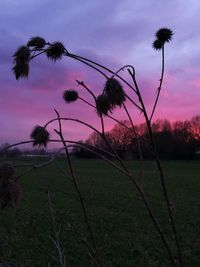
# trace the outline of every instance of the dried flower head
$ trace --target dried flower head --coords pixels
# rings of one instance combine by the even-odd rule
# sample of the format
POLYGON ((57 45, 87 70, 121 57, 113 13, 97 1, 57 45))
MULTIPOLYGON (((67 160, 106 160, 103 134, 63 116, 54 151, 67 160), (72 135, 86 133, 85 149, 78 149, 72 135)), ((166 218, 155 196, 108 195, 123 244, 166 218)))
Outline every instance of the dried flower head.
POLYGON ((17 63, 12 69, 13 73, 14 73, 17 80, 20 78, 28 78, 29 70, 29 64, 26 62, 22 63, 17 63))
POLYGON ((156 50, 158 50, 162 49, 162 48, 164 44, 165 43, 157 39, 153 42, 152 47, 156 50))
POLYGON ((19 184, 18 185, 17 181, 12 180, 8 180, 6 181, 0 185, 0 198, 1 208, 3 209, 8 206, 10 205, 10 206, 14 207, 17 203, 19 199, 21 192, 19 184))
POLYGON ((13 56, 15 65, 14 66, 12 69, 15 75, 16 79, 28 77, 29 71, 29 64, 28 64, 30 57, 30 51, 28 47, 26 46, 21 46, 21 47, 17 49, 13 56))
POLYGON ((39 49, 43 48, 46 44, 46 43, 45 39, 44 39, 40 37, 33 37, 28 41, 27 46, 31 47, 35 47, 35 48, 39 49))
POLYGON ((119 81, 113 78, 109 78, 106 82, 104 89, 103 94, 107 96, 112 107, 114 108, 116 106, 121 106, 126 99, 125 94, 125 93, 122 86, 119 82, 119 81))
POLYGON ((1 164, 0 167, 0 182, 7 180, 13 176, 15 172, 13 165, 9 162, 5 162, 1 164))
POLYGON ((63 99, 68 103, 76 101, 78 99, 78 95, 77 91, 73 90, 65 90, 63 94, 63 99))
POLYGON ((50 135, 49 132, 43 127, 38 125, 36 126, 35 126, 32 132, 30 138, 31 136, 31 140, 32 138, 34 142, 33 141, 33 146, 36 146, 37 145, 46 147, 49 140, 50 135))
POLYGON ((64 45, 60 42, 55 42, 52 44, 50 44, 46 51, 46 53, 47 57, 53 61, 60 60, 62 57, 65 51, 65 49, 64 45))
POLYGON ((172 40, 173 32, 171 29, 167 28, 162 28, 158 30, 155 35, 157 39, 165 43, 166 42, 168 42, 172 40))
POLYGON ((18 62, 22 63, 20 62, 28 62, 28 61, 30 57, 30 51, 28 47, 26 46, 22 46, 18 48, 16 52, 15 52, 13 56, 14 60, 14 62, 18 63, 18 62))
POLYGON ((107 115, 110 110, 111 112, 111 105, 109 99, 106 95, 102 94, 103 95, 99 95, 96 100, 96 109, 98 114, 100 114, 107 115))

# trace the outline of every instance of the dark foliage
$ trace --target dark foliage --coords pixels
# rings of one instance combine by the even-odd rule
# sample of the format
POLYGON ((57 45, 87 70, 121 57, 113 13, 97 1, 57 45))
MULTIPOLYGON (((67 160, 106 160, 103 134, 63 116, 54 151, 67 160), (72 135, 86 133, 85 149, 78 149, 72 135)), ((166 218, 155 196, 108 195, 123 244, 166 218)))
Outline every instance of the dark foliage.
MULTIPOLYGON (((157 146, 157 150, 159 154, 161 159, 165 159, 186 160, 194 159, 198 157, 197 152, 200 151, 200 116, 195 116, 189 121, 179 121, 172 123, 166 120, 158 120, 152 124, 152 128, 154 133, 155 141, 157 146)), ((133 136, 131 131, 124 127, 119 124, 117 124, 111 131, 106 133, 107 138, 112 145, 118 153, 120 157, 125 159, 134 158, 139 158, 139 153, 137 144, 136 140, 133 136)), ((152 154, 151 147, 149 144, 149 137, 147 129, 144 124, 140 124, 135 127, 140 139, 141 147, 143 154, 144 159, 152 159, 152 154)), ((100 148, 106 150, 105 144, 94 132, 86 141, 86 143, 100 148)), ((88 157, 86 153, 84 157, 88 157)), ((85 153, 82 153, 83 158, 84 154, 85 153)), ((126 123, 123 121, 124 125, 126 123)))

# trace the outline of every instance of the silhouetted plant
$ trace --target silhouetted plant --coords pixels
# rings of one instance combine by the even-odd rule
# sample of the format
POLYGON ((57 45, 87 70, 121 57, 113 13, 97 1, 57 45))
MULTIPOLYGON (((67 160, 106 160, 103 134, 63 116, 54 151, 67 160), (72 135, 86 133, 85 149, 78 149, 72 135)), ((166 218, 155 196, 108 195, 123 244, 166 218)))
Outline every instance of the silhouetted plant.
POLYGON ((76 101, 78 99, 78 95, 77 91, 73 90, 68 90, 64 91, 63 95, 63 99, 68 103, 76 101))
MULTIPOLYGON (((165 44, 171 41, 173 33, 169 28, 162 28, 157 31, 155 35, 156 39, 153 43, 153 49, 162 51, 162 67, 160 81, 151 113, 148 115, 139 87, 137 83, 135 70, 132 65, 125 65, 118 70, 114 71, 90 59, 69 52, 60 41, 51 43, 47 42, 41 37, 34 37, 29 40, 26 46, 20 47, 14 55, 14 61, 15 65, 13 69, 16 79, 28 77, 28 69, 30 61, 41 54, 45 54, 47 58, 55 62, 65 56, 78 61, 90 67, 105 78, 105 86, 102 86, 102 90, 97 97, 86 85, 83 81, 77 81, 78 85, 82 86, 93 98, 94 102, 90 103, 79 95, 75 90, 66 90, 63 95, 64 100, 69 103, 79 99, 91 107, 96 111, 101 122, 101 130, 97 129, 88 123, 78 119, 65 117, 61 117, 59 112, 55 110, 56 114, 56 118, 52 119, 43 126, 36 126, 31 135, 32 141, 23 142, 23 144, 32 142, 33 145, 46 146, 48 142, 61 142, 65 151, 70 174, 80 202, 90 238, 89 246, 89 253, 95 266, 105 266, 96 243, 95 236, 90 220, 85 199, 80 189, 72 164, 69 151, 69 147, 80 147, 92 152, 104 160, 109 164, 118 170, 132 182, 144 204, 146 209, 165 248, 172 266, 177 266, 177 260, 180 267, 183 266, 182 256, 174 221, 174 216, 171 202, 168 195, 163 170, 158 155, 151 123, 158 101, 162 85, 164 73, 164 50, 165 44), (132 117, 129 110, 126 106, 126 101, 128 101, 142 113, 144 117, 149 137, 148 138, 160 178, 160 182, 167 209, 169 222, 173 237, 173 241, 176 246, 176 252, 172 247, 164 232, 162 225, 158 221, 156 215, 147 197, 141 179, 140 183, 121 159, 120 156, 110 142, 108 137, 105 133, 104 124, 104 116, 106 116, 130 130, 132 135, 137 141, 141 162, 143 158, 140 143, 140 137, 134 125, 132 117), (64 121, 73 121, 89 128, 97 134, 105 145, 105 149, 101 150, 85 143, 78 142, 71 140, 66 140, 63 134, 62 125, 64 121), (127 116, 131 126, 124 124, 112 115, 116 107, 123 108, 127 116), (50 140, 47 128, 51 123, 56 121, 58 122, 58 129, 54 129, 60 140, 50 140), (123 70, 127 70, 132 82, 131 84, 119 74, 123 70), (134 97, 130 97, 124 89, 122 83, 134 92, 134 97)), ((141 178, 143 165, 141 163, 141 178)))
POLYGON ((44 127, 40 126, 36 125, 38 126, 35 126, 32 132, 30 137, 31 137, 32 140, 33 138, 33 146, 42 146, 46 147, 49 140, 49 134, 48 132, 44 127))

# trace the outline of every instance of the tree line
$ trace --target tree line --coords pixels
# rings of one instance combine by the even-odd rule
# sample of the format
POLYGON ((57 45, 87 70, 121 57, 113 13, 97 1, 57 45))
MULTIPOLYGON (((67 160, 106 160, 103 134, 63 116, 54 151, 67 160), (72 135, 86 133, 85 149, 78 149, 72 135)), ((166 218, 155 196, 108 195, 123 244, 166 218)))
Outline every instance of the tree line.
MULTIPOLYGON (((196 115, 189 120, 171 122, 166 119, 159 119, 152 123, 152 127, 158 152, 161 159, 165 159, 186 160, 198 158, 200 149, 200 116, 196 115)), ((114 147, 122 159, 139 159, 140 155, 139 150, 139 145, 142 152, 143 159, 152 159, 151 145, 149 145, 149 138, 147 129, 145 124, 143 123, 134 126, 134 129, 128 121, 121 121, 115 125, 112 130, 105 133, 109 141, 114 147)), ((101 154, 108 150, 107 144, 103 140, 96 132, 93 132, 85 142, 82 141, 82 144, 91 148, 96 151, 101 151, 101 154)), ((73 153, 76 157, 83 158, 95 158, 95 155, 83 147, 80 146, 73 149, 73 153)))

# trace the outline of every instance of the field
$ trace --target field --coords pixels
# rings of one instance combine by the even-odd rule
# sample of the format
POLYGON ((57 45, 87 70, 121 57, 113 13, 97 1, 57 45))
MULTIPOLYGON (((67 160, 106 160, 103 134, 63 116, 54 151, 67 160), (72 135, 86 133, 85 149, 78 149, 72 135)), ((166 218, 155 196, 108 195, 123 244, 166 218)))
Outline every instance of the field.
MULTIPOLYGON (((0 262, 10 262, 16 264, 11 266, 59 266, 56 262, 58 257, 57 252, 50 237, 53 237, 53 228, 50 216, 47 191, 49 189, 56 217, 56 224, 61 226, 60 238, 67 260, 67 266, 76 267, 85 267, 92 266, 83 240, 88 236, 78 198, 71 182, 67 177, 64 159, 59 159, 50 165, 44 168, 36 170, 19 179, 22 190, 22 196, 16 209, 9 208, 1 211, 0 218, 0 262)), ((102 161, 96 160, 72 160, 78 178, 81 189, 87 202, 89 212, 98 246, 108 266, 122 267, 135 266, 169 266, 164 249, 143 205, 130 181, 124 176, 102 161)), ((186 267, 199 266, 200 260, 200 197, 199 193, 200 183, 200 161, 187 162, 183 161, 166 161, 162 163, 166 176, 170 197, 175 205, 174 214, 186 267)), ((144 187, 154 208, 158 218, 169 240, 168 227, 165 204, 163 203, 158 176, 153 162, 148 161, 144 163, 144 187)), ((125 162, 136 176, 139 172, 139 162, 125 162)), ((16 163, 24 162, 29 163, 31 159, 12 159, 16 163)), ((42 160, 33 159, 35 163, 42 160)), ((17 170, 22 171, 24 167, 17 170)))

